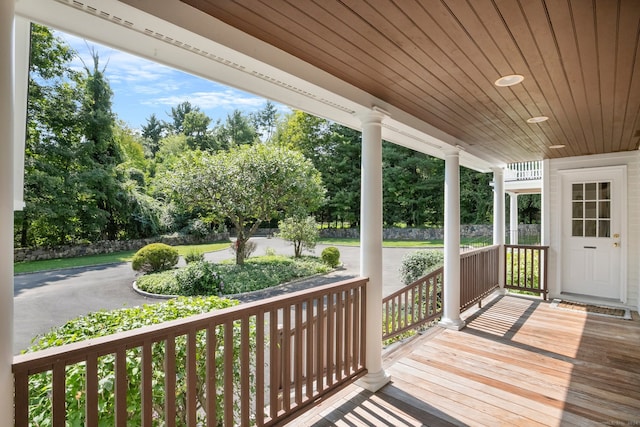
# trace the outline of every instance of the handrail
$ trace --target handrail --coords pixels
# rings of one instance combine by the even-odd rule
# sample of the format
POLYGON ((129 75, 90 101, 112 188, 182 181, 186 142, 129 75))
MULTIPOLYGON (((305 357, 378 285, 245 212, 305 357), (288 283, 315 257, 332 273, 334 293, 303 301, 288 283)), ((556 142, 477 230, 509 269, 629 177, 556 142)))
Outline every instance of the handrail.
MULTIPOLYGON (((383 340, 391 339, 411 330, 417 329, 424 325, 437 319, 442 316, 444 276, 444 267, 440 267, 427 275, 383 298, 383 340)), ((460 309, 464 310, 474 304, 479 302, 499 286, 499 245, 494 245, 465 252, 460 255, 461 291, 460 309)))
POLYGON ((405 332, 419 327, 438 318, 442 315, 443 282, 444 268, 441 267, 408 285, 389 295, 383 299, 383 340, 393 338, 405 332))
POLYGON ((548 289, 547 271, 548 259, 548 246, 534 245, 505 245, 505 267, 504 271, 505 285, 505 289, 528 292, 542 295, 545 301, 547 299, 548 289))
POLYGON ((251 419, 258 427, 276 424, 334 389, 366 372, 364 362, 365 334, 361 333, 366 317, 366 278, 358 278, 315 288, 138 329, 16 356, 12 367, 15 380, 15 406, 16 426, 29 426, 30 406, 29 381, 35 375, 50 375, 52 417, 54 427, 66 424, 66 407, 76 391, 68 389, 65 378, 67 367, 80 363, 85 367, 86 390, 78 390, 86 406, 85 416, 87 424, 97 423, 100 414, 98 410, 99 390, 98 366, 104 356, 112 359, 116 425, 128 423, 127 403, 129 399, 140 399, 143 426, 164 418, 166 425, 175 425, 177 406, 184 404, 186 409, 181 422, 192 425, 205 419, 208 425, 248 425, 251 419), (141 390, 128 391, 127 362, 132 359, 140 366, 141 390), (163 403, 154 402, 152 383, 157 381, 159 371, 164 383, 163 403), (186 345, 186 360, 176 360, 176 348, 186 345), (177 403, 176 395, 183 386, 185 399, 177 403), (160 366, 155 359, 158 347, 162 357, 160 366), (178 375, 177 366, 184 367, 184 375, 178 375))
POLYGON ((494 245, 463 253, 460 257, 460 285, 461 289, 460 296, 460 309, 463 311, 472 305, 479 302, 493 291, 499 287, 499 263, 500 245, 494 245))

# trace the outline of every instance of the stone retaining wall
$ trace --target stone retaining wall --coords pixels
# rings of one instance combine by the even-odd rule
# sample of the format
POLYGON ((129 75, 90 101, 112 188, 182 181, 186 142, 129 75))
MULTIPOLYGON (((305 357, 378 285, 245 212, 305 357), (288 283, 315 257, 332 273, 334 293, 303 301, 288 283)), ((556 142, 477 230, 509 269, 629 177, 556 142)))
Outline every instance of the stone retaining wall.
POLYGON ((158 242, 173 245, 198 244, 227 240, 229 239, 229 233, 218 233, 203 237, 199 237, 187 235, 168 235, 151 238, 125 241, 101 241, 93 243, 72 245, 67 245, 44 248, 23 248, 15 249, 14 254, 14 262, 44 260, 62 258, 69 258, 88 255, 104 254, 124 251, 137 250, 148 244, 158 242))
MULTIPOLYGON (((442 240, 444 237, 444 230, 440 228, 433 228, 429 229, 419 228, 385 228, 383 231, 383 239, 388 240, 442 240)), ((486 237, 491 238, 493 233, 493 225, 461 225, 461 238, 479 238, 486 237)), ((320 233, 321 237, 332 238, 360 238, 360 233, 358 228, 347 228, 343 229, 322 229, 320 233)), ((519 224, 519 235, 539 235, 540 231, 540 224, 519 224)))

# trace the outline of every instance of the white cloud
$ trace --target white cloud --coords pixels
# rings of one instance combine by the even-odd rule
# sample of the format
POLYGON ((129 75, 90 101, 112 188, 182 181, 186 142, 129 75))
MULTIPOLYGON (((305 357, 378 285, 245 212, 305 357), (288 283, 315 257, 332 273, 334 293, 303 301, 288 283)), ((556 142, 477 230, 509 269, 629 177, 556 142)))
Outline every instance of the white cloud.
POLYGON ((245 94, 241 92, 232 90, 226 90, 224 91, 201 91, 190 93, 177 94, 163 97, 153 98, 143 102, 142 104, 174 106, 182 102, 187 101, 194 105, 203 109, 222 108, 230 109, 241 108, 258 109, 264 105, 265 100, 261 98, 245 94))
MULTIPOLYGON (((165 107, 174 107, 182 102, 187 101, 203 110, 214 119, 224 116, 228 111, 236 109, 249 112, 258 110, 265 105, 265 99, 194 76, 151 61, 67 34, 59 32, 55 34, 65 40, 79 55, 72 63, 72 68, 83 71, 86 66, 92 67, 91 50, 97 52, 100 59, 100 68, 105 68, 105 74, 117 98, 127 100, 118 104, 122 110, 117 112, 125 118, 134 122, 140 122, 152 112, 165 107)), ((279 113, 286 114, 291 111, 288 107, 276 103, 279 113)))

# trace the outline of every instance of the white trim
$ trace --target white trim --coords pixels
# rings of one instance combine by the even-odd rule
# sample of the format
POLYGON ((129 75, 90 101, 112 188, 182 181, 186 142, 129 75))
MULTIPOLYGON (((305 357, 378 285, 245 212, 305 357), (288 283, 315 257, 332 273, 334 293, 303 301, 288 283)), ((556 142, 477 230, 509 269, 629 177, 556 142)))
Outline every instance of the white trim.
POLYGON ((14 183, 13 206, 13 210, 22 210, 24 206, 24 164, 26 132, 28 85, 29 62, 30 52, 30 21, 17 16, 15 18, 15 34, 14 69, 15 87, 14 110, 14 183))
MULTIPOLYGON (((550 226, 551 222, 551 202, 550 197, 551 193, 550 188, 551 185, 550 180, 550 160, 547 159, 542 162, 542 170, 543 174, 541 192, 541 244, 544 246, 550 246, 551 228, 550 226)), ((544 267, 548 269, 548 266, 544 267)))
POLYGON ((0 425, 7 426, 14 425, 14 380, 12 372, 13 352, 13 321, 14 299, 13 274, 13 206, 14 128, 14 64, 14 0, 0 0, 0 162, 0 425))
POLYGON ((620 208, 620 233, 623 238, 621 241, 620 290, 620 302, 626 304, 628 297, 628 248, 630 243, 627 224, 628 208, 627 175, 627 165, 593 167, 573 169, 561 169, 557 171, 560 178, 559 188, 558 189, 560 197, 559 201, 560 205, 559 224, 559 237, 557 259, 558 259, 556 275, 558 284, 557 289, 561 295, 563 291, 563 262, 562 258, 564 241, 563 237, 564 225, 565 205, 564 183, 566 178, 575 177, 580 177, 586 174, 609 173, 619 175, 621 192, 620 208))

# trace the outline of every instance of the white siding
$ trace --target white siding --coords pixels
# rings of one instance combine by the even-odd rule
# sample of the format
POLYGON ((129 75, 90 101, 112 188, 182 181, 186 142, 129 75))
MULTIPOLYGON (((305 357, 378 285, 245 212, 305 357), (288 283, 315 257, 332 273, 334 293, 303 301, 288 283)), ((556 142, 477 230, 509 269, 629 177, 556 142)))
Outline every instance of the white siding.
POLYGON ((546 219, 550 232, 549 244, 550 248, 549 265, 549 287, 551 297, 559 297, 559 281, 561 277, 558 265, 561 260, 561 241, 560 217, 561 207, 560 192, 561 180, 559 170, 627 165, 627 201, 628 205, 627 220, 627 235, 623 237, 622 244, 627 246, 627 305, 631 307, 640 308, 640 151, 617 153, 549 160, 549 215, 546 219))

